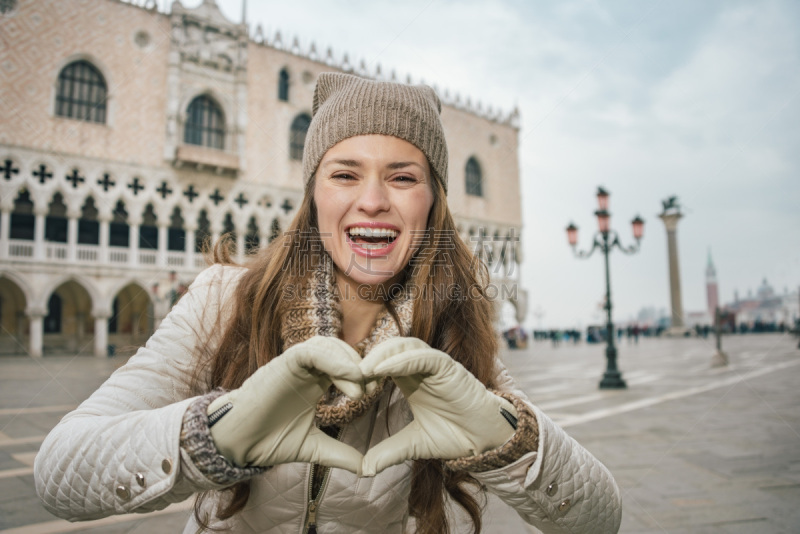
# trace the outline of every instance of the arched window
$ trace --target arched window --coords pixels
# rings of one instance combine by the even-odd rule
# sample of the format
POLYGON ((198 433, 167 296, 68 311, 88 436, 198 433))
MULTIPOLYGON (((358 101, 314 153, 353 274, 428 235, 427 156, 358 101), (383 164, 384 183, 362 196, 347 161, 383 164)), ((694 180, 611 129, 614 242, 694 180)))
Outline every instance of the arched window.
POLYGON ((466 189, 466 193, 469 195, 483 197, 482 178, 482 174, 480 166, 476 159, 471 156, 467 162, 465 171, 466 189))
POLYGON ((247 232, 245 236, 245 252, 249 254, 257 252, 260 244, 259 228, 255 217, 251 217, 247 226, 247 232))
POLYGON ((198 145, 223 150, 224 146, 225 127, 224 118, 221 108, 213 99, 206 95, 202 95, 193 99, 188 108, 187 115, 184 143, 198 145))
POLYGON ((207 240, 210 240, 211 236, 210 222, 208 218, 208 214, 206 210, 201 210, 198 217, 197 224, 197 229, 195 235, 195 252, 202 252, 205 244, 207 240))
POLYGON ((60 192, 56 192, 53 197, 49 206, 49 210, 45 220, 45 237, 46 241, 65 243, 67 242, 67 208, 64 202, 63 196, 60 192))
POLYGON ((35 216, 33 212, 33 203, 27 190, 23 189, 19 191, 17 198, 14 200, 14 207, 10 217, 9 239, 34 240, 34 234, 35 216))
POLYGON ((142 217, 142 222, 139 227, 139 249, 154 250, 158 249, 158 236, 157 218, 152 204, 148 204, 145 208, 142 217))
POLYGON ((180 207, 175 206, 170 219, 170 225, 168 229, 168 244, 167 249, 171 251, 185 251, 186 246, 184 225, 184 221, 180 207))
POLYGON ((120 200, 117 203, 112 213, 112 220, 109 225, 109 245, 117 247, 129 247, 129 235, 128 214, 124 202, 120 200))
POLYGON ((71 63, 62 69, 59 75, 55 111, 56 115, 90 122, 106 123, 106 111, 107 89, 104 78, 97 68, 87 61, 80 60, 71 63))
POLYGON ((280 236, 281 232, 280 224, 277 218, 274 218, 271 224, 270 230, 269 243, 280 236))
POLYGON ((225 214, 223 221, 223 234, 230 234, 232 240, 235 242, 236 238, 236 231, 232 216, 230 212, 225 214))
POLYGON ((284 101, 289 101, 289 81, 290 79, 289 74, 286 68, 282 68, 279 74, 278 93, 279 100, 284 101))
POLYGON ((311 117, 307 114, 304 113, 297 116, 293 121, 291 125, 290 136, 290 158, 294 160, 302 161, 303 155, 303 150, 307 131, 311 122, 311 117))
POLYGON ((81 217, 78 224, 78 244, 91 244, 95 245, 99 244, 99 224, 97 220, 98 211, 95 205, 93 197, 87 197, 81 210, 81 217))

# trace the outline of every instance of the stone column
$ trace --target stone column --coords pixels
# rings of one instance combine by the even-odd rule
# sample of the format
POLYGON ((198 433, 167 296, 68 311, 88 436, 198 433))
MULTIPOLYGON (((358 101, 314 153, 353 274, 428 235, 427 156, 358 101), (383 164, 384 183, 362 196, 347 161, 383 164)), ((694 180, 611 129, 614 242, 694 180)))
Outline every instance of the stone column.
POLYGON ((185 259, 186 263, 184 267, 190 269, 194 269, 196 227, 187 225, 185 227, 185 259))
POLYGON ((157 261, 157 265, 163 267, 167 266, 168 230, 168 226, 159 222, 158 227, 158 238, 157 261))
POLYGON ((94 336, 94 355, 100 358, 104 358, 108 356, 108 320, 111 314, 104 310, 103 312, 95 311, 93 314, 95 319, 94 336))
POLYGON ((681 292, 679 264, 677 242, 677 225, 682 216, 681 212, 668 213, 666 212, 659 215, 665 225, 667 231, 670 285, 671 307, 671 334, 682 335, 685 331, 681 292))
POLYGON ((241 263, 244 259, 245 251, 245 236, 242 232, 237 230, 236 237, 236 255, 237 261, 241 263))
POLYGON ((45 260, 45 222, 46 212, 37 211, 35 212, 34 235, 34 259, 45 260))
POLYGON ((0 259, 4 259, 8 257, 8 253, 10 229, 10 211, 0 207, 0 259))
POLYGON ((99 230, 99 250, 98 259, 99 263, 105 264, 108 262, 109 254, 110 226, 110 218, 98 216, 99 230))
POLYGON ((78 222, 81 213, 68 213, 67 242, 68 248, 67 259, 70 263, 76 261, 77 255, 78 222))
POLYGON ((129 256, 128 260, 129 265, 134 266, 138 265, 139 261, 138 254, 139 250, 140 226, 140 221, 129 221, 129 256))
POLYGON ((46 309, 30 308, 26 311, 29 321, 29 329, 30 333, 29 340, 29 354, 33 357, 41 357, 43 353, 43 319, 46 314, 46 309))

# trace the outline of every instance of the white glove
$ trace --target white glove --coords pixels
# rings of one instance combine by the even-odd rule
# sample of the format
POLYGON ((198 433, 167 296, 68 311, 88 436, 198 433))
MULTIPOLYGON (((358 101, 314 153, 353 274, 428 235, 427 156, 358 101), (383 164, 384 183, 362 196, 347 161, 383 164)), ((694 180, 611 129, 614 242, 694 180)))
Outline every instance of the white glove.
POLYGON ((214 400, 208 407, 211 436, 219 451, 226 459, 239 466, 268 466, 292 462, 305 462, 346 469, 359 474, 363 455, 354 448, 328 436, 314 425, 314 420, 317 403, 332 382, 349 397, 357 400, 363 396, 363 382, 359 364, 361 358, 355 350, 342 340, 330 337, 316 336, 292 347, 259 369, 238 388, 214 400))
POLYGON ((383 376, 390 376, 404 395, 414 416, 414 420, 397 434, 388 438, 369 450, 363 459, 362 476, 372 476, 388 467, 412 459, 437 458, 447 460, 476 455, 500 446, 512 438, 515 431, 511 423, 501 411, 505 410, 515 421, 518 415, 510 402, 492 393, 464 367, 445 353, 432 348, 418 338, 393 338, 378 345, 361 361, 361 367, 365 380, 383 376))

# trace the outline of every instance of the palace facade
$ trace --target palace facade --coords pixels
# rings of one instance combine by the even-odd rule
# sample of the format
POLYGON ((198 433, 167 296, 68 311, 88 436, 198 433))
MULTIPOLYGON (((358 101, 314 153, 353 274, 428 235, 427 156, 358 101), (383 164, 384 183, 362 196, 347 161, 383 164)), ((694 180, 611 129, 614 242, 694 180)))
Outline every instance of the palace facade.
MULTIPOLYGON (((302 152, 316 78, 323 71, 341 71, 378 79, 396 78, 367 67, 299 43, 284 43, 279 33, 266 39, 261 28, 227 20, 212 0, 188 10, 177 0, 163 13, 153 1, 137 4, 115 0, 22 0, 0 2, 0 190, 0 353, 25 353, 35 357, 63 351, 107 356, 111 347, 136 347, 148 338, 178 294, 206 264, 200 252, 203 242, 230 232, 235 238, 237 257, 242 260, 287 228, 302 198, 302 152)), ((525 316, 525 293, 519 286, 521 208, 518 157, 519 113, 495 111, 437 89, 443 102, 442 116, 449 145, 449 202, 462 236, 490 266, 499 305, 511 302, 521 323, 525 316)))

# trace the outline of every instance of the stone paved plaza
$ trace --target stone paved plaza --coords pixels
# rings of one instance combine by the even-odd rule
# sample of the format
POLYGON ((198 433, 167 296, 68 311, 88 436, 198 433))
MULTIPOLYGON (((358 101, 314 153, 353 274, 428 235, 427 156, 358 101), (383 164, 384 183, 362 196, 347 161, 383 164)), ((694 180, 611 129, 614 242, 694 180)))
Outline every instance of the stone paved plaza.
MULTIPOLYGON (((696 339, 641 339, 638 344, 620 343, 619 363, 629 387, 620 391, 601 391, 596 388, 605 365, 603 345, 566 345, 534 344, 526 350, 508 351, 503 356, 520 385, 539 406, 610 468, 623 491, 623 533, 800 533, 800 354, 796 338, 787 335, 767 334, 727 337, 722 341, 731 361, 726 368, 712 368, 713 340, 696 339)), ((32 461, 43 438, 63 415, 91 393, 125 358, 96 359, 89 357, 53 356, 35 360, 24 357, 0 357, 0 533, 104 532, 159 533, 181 532, 189 511, 187 502, 158 514, 121 516, 89 523, 70 524, 52 517, 39 505, 33 487, 32 461)), ((536 533, 503 504, 491 499, 486 513, 484 533, 536 533)))

